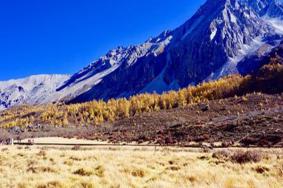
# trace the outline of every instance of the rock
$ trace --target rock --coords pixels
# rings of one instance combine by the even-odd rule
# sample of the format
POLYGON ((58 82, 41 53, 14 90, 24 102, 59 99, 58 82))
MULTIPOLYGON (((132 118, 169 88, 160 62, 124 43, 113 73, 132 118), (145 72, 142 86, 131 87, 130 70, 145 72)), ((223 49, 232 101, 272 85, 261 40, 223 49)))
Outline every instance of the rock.
POLYGON ((203 112, 205 112, 209 110, 209 105, 207 104, 202 103, 201 105, 200 103, 200 110, 203 112))
POLYGON ((22 131, 20 127, 16 126, 9 129, 9 131, 10 133, 15 134, 20 134, 22 131))

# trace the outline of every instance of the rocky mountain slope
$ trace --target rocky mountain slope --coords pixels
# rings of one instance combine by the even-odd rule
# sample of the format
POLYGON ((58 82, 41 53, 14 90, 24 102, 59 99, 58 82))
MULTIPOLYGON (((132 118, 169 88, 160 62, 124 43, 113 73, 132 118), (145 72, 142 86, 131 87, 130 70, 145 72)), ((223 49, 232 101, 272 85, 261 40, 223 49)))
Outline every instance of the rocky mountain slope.
POLYGON ((4 81, 0 81, 0 110, 2 110, 12 106, 20 105, 25 104, 42 104, 51 101, 50 97, 62 83, 70 77, 67 75, 38 75, 36 76, 32 76, 27 78, 14 80, 4 81))
MULTIPOLYGON (((169 90, 196 84, 200 83, 206 80, 216 79, 223 76, 234 73, 238 73, 239 69, 243 69, 250 66, 250 63, 244 59, 255 54, 260 54, 265 57, 274 47, 278 46, 282 38, 282 14, 282 1, 274 0, 208 0, 197 12, 195 15, 184 24, 175 30, 166 32, 155 38, 148 41, 142 45, 123 49, 123 53, 119 53, 114 55, 113 59, 117 59, 122 54, 126 56, 117 63, 114 71, 106 75, 97 83, 92 82, 92 87, 78 96, 70 100, 72 102, 80 102, 95 99, 105 99, 123 97, 128 97, 134 94, 146 92, 155 92, 160 93, 169 90), (144 55, 136 51, 145 51, 144 55), (155 47, 148 50, 148 46, 155 47)), ((80 80, 80 75, 76 74, 72 79, 80 80)), ((93 64, 101 64, 101 60, 93 64)), ((98 70, 94 67, 91 71, 98 70)), ((113 65, 108 69, 112 70, 113 65)))
MULTIPOLYGON (((0 89, 2 108, 24 103, 53 102, 61 101, 70 103, 81 102, 97 99, 102 99, 106 100, 111 98, 128 97, 135 94, 149 92, 154 92, 161 93, 165 91, 177 89, 191 85, 195 85, 204 81, 216 79, 229 74, 238 73, 246 74, 260 66, 254 62, 256 58, 262 58, 268 56, 271 51, 280 44, 283 39, 283 0, 208 0, 195 14, 195 15, 182 25, 174 30, 164 32, 157 37, 149 39, 144 43, 136 46, 122 47, 109 51, 106 55, 100 58, 69 78, 64 76, 57 82, 50 85, 57 86, 56 89, 52 88, 45 88, 42 96, 33 97, 33 92, 24 93, 24 97, 14 97, 14 89, 10 90, 9 87, 2 88, 0 84, 0 89), (31 101, 25 98, 33 98, 31 101), (47 92, 49 97, 45 97, 47 92)), ((20 82, 17 86, 21 87, 20 82)), ((38 87, 35 83, 34 88, 38 87)), ((8 81, 5 85, 9 85, 8 81)))

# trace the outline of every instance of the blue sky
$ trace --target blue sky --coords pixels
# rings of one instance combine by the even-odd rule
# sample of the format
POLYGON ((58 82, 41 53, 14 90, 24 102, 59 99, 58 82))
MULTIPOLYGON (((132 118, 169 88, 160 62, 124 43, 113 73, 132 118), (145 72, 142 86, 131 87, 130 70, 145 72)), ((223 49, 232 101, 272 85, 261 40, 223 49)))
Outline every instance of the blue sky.
POLYGON ((50 74, 54 73, 59 74, 63 73, 72 74, 104 54, 111 49, 121 45, 126 46, 132 44, 138 44, 153 36, 156 36, 164 30, 173 29, 187 20, 199 7, 206 0, 0 0, 0 80, 4 80, 23 77, 35 74, 50 74))

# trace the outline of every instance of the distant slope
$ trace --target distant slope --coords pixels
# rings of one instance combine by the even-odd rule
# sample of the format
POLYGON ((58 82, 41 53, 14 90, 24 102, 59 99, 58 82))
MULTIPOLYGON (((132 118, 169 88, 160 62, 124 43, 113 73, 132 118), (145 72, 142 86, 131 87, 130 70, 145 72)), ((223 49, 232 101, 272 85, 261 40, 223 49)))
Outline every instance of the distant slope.
POLYGON ((0 81, 0 110, 2 110, 14 106, 26 104, 31 104, 29 105, 37 104, 41 104, 50 102, 54 99, 48 97, 55 92, 57 87, 61 85, 61 84, 70 77, 67 75, 37 75, 26 78, 6 81, 0 81))

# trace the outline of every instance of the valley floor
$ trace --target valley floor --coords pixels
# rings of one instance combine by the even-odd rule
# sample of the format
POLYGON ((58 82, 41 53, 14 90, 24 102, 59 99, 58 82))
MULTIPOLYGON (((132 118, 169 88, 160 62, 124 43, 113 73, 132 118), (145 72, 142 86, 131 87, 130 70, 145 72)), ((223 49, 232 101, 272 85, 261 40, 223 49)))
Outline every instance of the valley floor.
POLYGON ((283 149, 251 149, 246 153, 247 149, 236 149, 215 150, 205 153, 195 149, 195 150, 176 148, 142 148, 138 147, 129 149, 119 147, 109 148, 89 148, 45 147, 29 146, 23 147, 17 146, 2 146, 0 156, 0 187, 13 187, 26 188, 30 187, 43 188, 66 188, 72 187, 76 188, 109 187, 196 187, 248 187, 252 188, 257 187, 283 187, 283 149))

